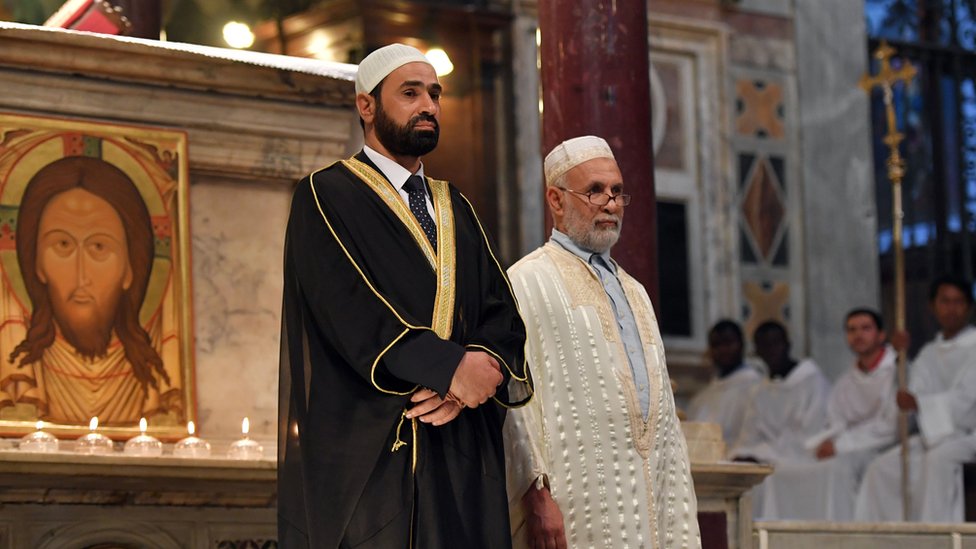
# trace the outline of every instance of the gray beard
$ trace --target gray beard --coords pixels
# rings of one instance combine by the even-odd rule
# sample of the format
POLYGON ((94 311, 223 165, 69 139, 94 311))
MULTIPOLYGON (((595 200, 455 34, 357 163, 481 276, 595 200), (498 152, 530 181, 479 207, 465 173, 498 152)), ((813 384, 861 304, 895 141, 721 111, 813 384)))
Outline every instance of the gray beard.
POLYGON ((579 247, 592 252, 600 254, 607 252, 615 245, 619 238, 622 225, 622 221, 618 216, 611 216, 617 218, 617 226, 613 229, 599 229, 594 226, 597 219, 606 218, 604 214, 588 222, 574 209, 568 209, 565 218, 566 235, 579 247))

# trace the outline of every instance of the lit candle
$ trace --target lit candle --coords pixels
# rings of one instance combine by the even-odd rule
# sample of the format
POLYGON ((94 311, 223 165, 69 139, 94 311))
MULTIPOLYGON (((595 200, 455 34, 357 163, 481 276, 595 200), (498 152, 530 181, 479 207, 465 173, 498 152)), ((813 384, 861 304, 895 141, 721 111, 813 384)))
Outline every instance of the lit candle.
POLYGON ((50 434, 43 431, 44 422, 39 419, 36 423, 36 431, 25 436, 21 440, 19 447, 20 451, 40 453, 50 453, 57 452, 59 447, 59 442, 57 438, 50 434))
POLYGON ((93 455, 110 454, 114 450, 112 441, 107 437, 96 432, 98 425, 98 416, 93 416, 89 422, 90 433, 79 438, 75 446, 75 451, 78 453, 93 455))
POLYGON ((162 443, 155 438, 146 434, 148 425, 146 420, 143 416, 139 423, 140 434, 132 438, 125 443, 124 450, 125 455, 142 456, 158 456, 162 455, 162 443))
POLYGON ((246 416, 242 422, 242 438, 232 443, 228 452, 228 457, 232 459, 251 460, 261 459, 263 456, 263 447, 259 444, 249 438, 249 420, 246 416))
POLYGON ((211 447, 208 442, 195 436, 195 425, 193 421, 188 421, 187 426, 187 431, 189 436, 179 441, 174 447, 174 455, 178 457, 197 458, 209 457, 211 453, 211 447))

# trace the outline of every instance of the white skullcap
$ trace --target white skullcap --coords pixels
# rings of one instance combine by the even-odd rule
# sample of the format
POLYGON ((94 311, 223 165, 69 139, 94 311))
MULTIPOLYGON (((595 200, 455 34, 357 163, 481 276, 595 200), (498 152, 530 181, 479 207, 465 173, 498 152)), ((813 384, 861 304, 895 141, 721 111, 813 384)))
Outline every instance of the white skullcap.
POLYGON ((560 177, 571 169, 589 160, 600 158, 614 159, 612 151, 604 139, 594 136, 582 136, 567 140, 556 146, 546 157, 544 161, 544 172, 547 185, 551 185, 560 177))
POLYGON ((368 55, 359 65, 356 77, 356 93, 370 93, 387 76, 392 72, 405 64, 413 62, 421 62, 430 65, 428 58, 416 48, 402 44, 395 43, 376 50, 368 55))

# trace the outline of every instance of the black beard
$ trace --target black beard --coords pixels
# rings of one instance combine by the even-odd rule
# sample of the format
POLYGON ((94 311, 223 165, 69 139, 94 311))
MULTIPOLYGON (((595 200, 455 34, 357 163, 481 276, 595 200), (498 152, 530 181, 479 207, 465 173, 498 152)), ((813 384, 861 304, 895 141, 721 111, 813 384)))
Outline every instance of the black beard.
POLYGON ((379 141, 390 153, 400 156, 420 157, 436 149, 439 137, 439 125, 435 117, 429 114, 421 114, 414 117, 404 126, 399 125, 387 116, 381 105, 377 103, 377 110, 375 120, 375 132, 379 141), (434 127, 434 131, 426 130, 417 131, 413 129, 420 121, 432 123, 434 127))

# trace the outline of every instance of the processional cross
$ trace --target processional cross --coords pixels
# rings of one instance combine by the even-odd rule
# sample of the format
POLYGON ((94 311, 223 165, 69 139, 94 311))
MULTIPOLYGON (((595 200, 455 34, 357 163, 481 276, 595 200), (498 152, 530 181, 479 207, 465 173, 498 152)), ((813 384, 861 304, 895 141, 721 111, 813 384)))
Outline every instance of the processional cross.
MULTIPOLYGON (((905 136, 897 130, 897 123, 893 100, 893 86, 900 81, 907 87, 916 76, 917 70, 907 61, 897 70, 892 68, 891 59, 896 52, 884 40, 872 55, 880 62, 880 69, 876 75, 865 74, 861 79, 860 86, 870 95, 874 88, 882 89, 887 125, 887 133, 882 140, 889 149, 889 155, 886 161, 887 175, 892 185, 893 237, 895 268, 895 331, 902 334, 906 329, 905 314, 905 278, 903 232, 902 183, 906 166, 904 158, 900 154, 899 145, 905 136)), ((910 504, 909 477, 908 414, 900 409, 898 417, 898 430, 901 444, 902 502, 903 519, 908 521, 910 504)), ((897 378, 899 390, 907 391, 906 349, 898 349, 897 378)))

